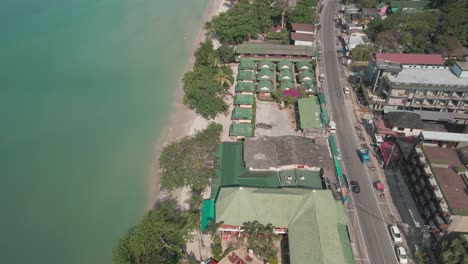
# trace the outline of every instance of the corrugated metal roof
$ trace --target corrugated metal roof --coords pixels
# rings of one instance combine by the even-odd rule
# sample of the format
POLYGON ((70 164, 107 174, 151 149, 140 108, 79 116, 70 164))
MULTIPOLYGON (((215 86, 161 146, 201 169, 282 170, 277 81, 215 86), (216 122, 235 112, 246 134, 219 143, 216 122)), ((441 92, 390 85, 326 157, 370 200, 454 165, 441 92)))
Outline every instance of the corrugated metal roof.
POLYGON ((321 111, 319 102, 316 96, 306 98, 302 98, 298 100, 300 123, 301 128, 304 129, 314 128, 318 129, 322 128, 321 119, 321 111))
POLYGON ((372 58, 378 62, 385 62, 385 61, 389 62, 402 64, 409 65, 444 65, 444 60, 440 54, 410 54, 388 53, 375 53, 372 58))
POLYGON ((326 190, 280 189, 268 189, 232 187, 221 189, 216 205, 217 222, 222 221, 227 224, 238 225, 251 221, 257 221, 265 225, 270 223, 276 227, 287 227, 288 231, 290 258, 291 263, 354 263, 352 258, 346 258, 342 244, 349 244, 349 240, 340 236, 338 226, 345 224, 344 209, 340 202, 334 200, 330 191, 326 190))
POLYGON ((304 56, 311 57, 315 54, 315 50, 313 47, 307 46, 282 45, 281 45, 269 44, 242 44, 236 47, 236 54, 245 54, 266 55, 270 55, 274 56, 275 55, 279 56, 283 55, 290 56, 304 56))

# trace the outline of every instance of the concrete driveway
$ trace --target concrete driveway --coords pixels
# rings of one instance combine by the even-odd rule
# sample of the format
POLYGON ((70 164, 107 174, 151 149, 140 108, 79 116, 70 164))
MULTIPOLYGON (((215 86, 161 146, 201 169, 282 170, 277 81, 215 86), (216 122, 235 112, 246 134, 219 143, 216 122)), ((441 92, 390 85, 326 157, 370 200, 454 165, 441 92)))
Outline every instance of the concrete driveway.
POLYGON ((263 123, 267 124, 272 126, 272 129, 256 128, 255 132, 256 136, 273 136, 296 135, 300 135, 300 132, 295 132, 296 124, 294 108, 291 109, 287 108, 280 110, 279 105, 275 102, 266 102, 257 100, 256 105, 256 124, 263 123))

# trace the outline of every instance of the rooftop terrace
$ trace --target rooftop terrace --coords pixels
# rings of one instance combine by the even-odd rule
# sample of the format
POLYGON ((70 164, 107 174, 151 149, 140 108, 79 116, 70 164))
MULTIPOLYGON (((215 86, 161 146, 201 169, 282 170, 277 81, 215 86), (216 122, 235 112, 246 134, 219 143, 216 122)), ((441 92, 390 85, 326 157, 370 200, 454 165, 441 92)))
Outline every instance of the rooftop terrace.
POLYGON ((401 84, 429 85, 433 86, 436 85, 444 85, 464 87, 468 87, 468 83, 466 79, 460 78, 453 74, 449 68, 440 66, 440 69, 424 68, 403 68, 402 71, 395 75, 388 72, 384 73, 384 74, 391 82, 401 84))

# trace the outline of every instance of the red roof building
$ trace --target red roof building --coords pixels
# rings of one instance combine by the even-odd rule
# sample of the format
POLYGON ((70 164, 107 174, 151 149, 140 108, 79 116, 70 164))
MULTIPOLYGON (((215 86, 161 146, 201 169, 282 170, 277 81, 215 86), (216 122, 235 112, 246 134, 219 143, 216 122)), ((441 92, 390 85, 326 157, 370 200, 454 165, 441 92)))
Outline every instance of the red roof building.
POLYGON ((399 64, 410 65, 444 65, 444 60, 440 54, 410 54, 388 53, 372 53, 372 59, 377 62, 383 62, 399 64))
POLYGON ((310 34, 315 34, 316 32, 315 26, 312 24, 293 23, 292 23, 292 30, 296 32, 297 32, 305 33, 306 32, 310 34))
POLYGON ((313 42, 315 39, 313 35, 311 34, 299 33, 295 32, 291 32, 291 39, 295 41, 302 41, 313 42))

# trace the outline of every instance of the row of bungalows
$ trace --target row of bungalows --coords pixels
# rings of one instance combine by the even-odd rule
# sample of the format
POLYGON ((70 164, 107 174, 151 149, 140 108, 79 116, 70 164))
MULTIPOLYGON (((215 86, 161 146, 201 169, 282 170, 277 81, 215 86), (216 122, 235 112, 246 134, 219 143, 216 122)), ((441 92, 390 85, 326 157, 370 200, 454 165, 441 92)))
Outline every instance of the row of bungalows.
POLYGON ((236 93, 249 94, 257 93, 260 100, 271 100, 276 87, 283 91, 299 87, 303 88, 308 92, 312 92, 316 91, 315 76, 312 64, 308 61, 302 60, 294 63, 289 60, 282 60, 275 63, 269 60, 256 61, 252 59, 241 59, 239 65, 239 73, 237 78, 236 93))
POLYGON ((255 91, 256 79, 255 75, 256 63, 252 60, 244 60, 238 65, 239 70, 237 75, 235 89, 235 95, 233 104, 234 106, 231 117, 232 123, 229 130, 229 136, 236 139, 240 139, 253 136, 255 115, 255 91))

